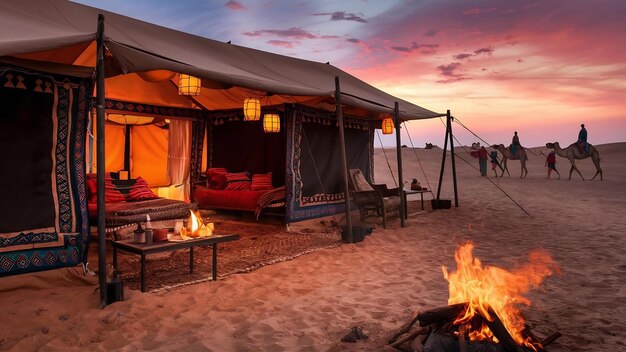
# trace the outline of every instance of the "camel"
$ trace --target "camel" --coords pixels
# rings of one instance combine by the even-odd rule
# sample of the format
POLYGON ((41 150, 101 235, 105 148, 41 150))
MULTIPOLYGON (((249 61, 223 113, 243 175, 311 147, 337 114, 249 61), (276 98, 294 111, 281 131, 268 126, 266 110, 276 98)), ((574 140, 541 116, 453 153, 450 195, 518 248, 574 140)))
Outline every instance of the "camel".
POLYGON ((546 147, 549 148, 554 149, 555 153, 561 157, 566 158, 570 161, 571 165, 568 179, 571 180, 572 171, 576 170, 584 181, 584 178, 575 163, 575 159, 586 159, 590 156, 596 168, 596 173, 591 180, 595 179, 599 173, 601 181, 603 179, 602 170, 600 166, 600 157, 599 153, 595 147, 589 144, 589 152, 581 154, 579 151, 577 143, 573 143, 563 150, 557 141, 553 143, 546 143, 546 147))
POLYGON ((516 155, 512 155, 510 148, 506 147, 502 144, 494 145, 493 144, 492 148, 498 150, 503 156, 502 162, 503 170, 501 176, 502 177, 505 170, 510 177, 510 174, 508 170, 507 163, 508 159, 515 160, 520 160, 521 164, 521 174, 520 178, 524 178, 527 175, 528 171, 526 167, 526 161, 528 158, 525 150, 522 146, 518 147, 518 152, 516 155))

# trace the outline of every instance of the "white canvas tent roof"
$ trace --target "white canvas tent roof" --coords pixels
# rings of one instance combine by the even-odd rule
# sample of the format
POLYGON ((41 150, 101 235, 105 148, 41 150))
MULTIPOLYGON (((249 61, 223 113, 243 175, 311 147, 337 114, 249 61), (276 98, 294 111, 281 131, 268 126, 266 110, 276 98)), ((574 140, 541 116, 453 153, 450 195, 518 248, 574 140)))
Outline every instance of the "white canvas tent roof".
POLYGON ((0 4, 0 60, 18 63, 15 59, 36 61, 21 61, 22 65, 36 66, 43 63, 49 67, 51 63, 73 65, 71 73, 76 74, 81 71, 76 65, 90 68, 85 73, 93 72, 96 54, 95 43, 98 13, 105 16, 105 45, 108 51, 106 57, 107 65, 106 98, 174 107, 203 108, 208 110, 241 108, 244 98, 252 96, 262 98, 271 92, 270 104, 295 103, 330 109, 334 107, 335 76, 339 76, 345 113, 377 119, 393 110, 394 103, 398 101, 402 119, 423 119, 441 115, 385 93, 331 65, 293 58, 221 42, 181 32, 102 10, 62 0, 3 0, 0 4), (202 94, 192 99, 178 95, 175 73, 184 73, 202 77, 203 87, 202 94))

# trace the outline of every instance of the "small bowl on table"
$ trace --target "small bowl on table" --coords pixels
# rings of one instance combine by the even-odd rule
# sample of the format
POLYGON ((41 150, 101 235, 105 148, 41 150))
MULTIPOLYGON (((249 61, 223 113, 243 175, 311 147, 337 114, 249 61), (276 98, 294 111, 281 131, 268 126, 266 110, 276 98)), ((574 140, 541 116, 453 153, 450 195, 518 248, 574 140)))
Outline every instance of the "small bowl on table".
POLYGON ((153 241, 156 242, 164 241, 168 240, 168 236, 169 229, 167 228, 154 228, 153 231, 153 241))

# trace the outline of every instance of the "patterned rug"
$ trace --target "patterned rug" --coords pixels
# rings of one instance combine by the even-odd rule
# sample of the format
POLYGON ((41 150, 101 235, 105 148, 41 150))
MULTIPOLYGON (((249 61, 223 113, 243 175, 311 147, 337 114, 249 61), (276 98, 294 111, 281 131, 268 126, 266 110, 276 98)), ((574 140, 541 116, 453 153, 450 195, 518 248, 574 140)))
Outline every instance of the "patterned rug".
MULTIPOLYGON (((284 225, 252 223, 232 220, 214 220, 217 234, 239 234, 241 238, 237 241, 222 243, 218 245, 218 278, 238 273, 248 272, 270 264, 290 260, 302 255, 321 249, 335 247, 341 245, 341 235, 338 229, 332 227, 318 231, 286 232, 284 225)), ((146 261, 146 291, 155 292, 211 280, 212 266, 212 247, 194 247, 194 274, 189 273, 189 250, 185 249, 171 252, 148 255, 146 261)), ((140 260, 139 256, 118 251, 118 267, 125 286, 131 289, 140 289, 140 260)))

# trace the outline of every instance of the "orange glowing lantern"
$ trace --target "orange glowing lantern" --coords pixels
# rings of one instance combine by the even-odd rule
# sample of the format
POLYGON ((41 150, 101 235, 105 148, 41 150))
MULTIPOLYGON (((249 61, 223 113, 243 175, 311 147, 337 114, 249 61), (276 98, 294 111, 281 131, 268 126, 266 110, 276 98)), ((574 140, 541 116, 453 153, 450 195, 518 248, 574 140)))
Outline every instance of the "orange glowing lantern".
POLYGON ((394 123, 392 118, 390 117, 386 117, 382 122, 382 133, 385 134, 392 134, 394 130, 394 123))
POLYGON ((179 95, 185 95, 196 96, 200 95, 201 80, 199 78, 185 74, 179 74, 179 82, 178 86, 179 90, 179 95))
POLYGON ((268 133, 276 133, 280 132, 280 118, 278 114, 265 114, 263 120, 263 127, 265 132, 268 133))
POLYGON ((244 121, 258 121, 260 118, 261 107, 260 100, 255 98, 246 98, 244 101, 244 121))

